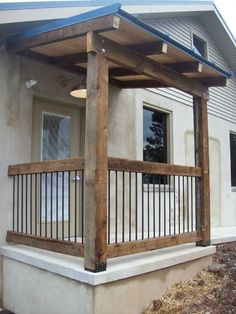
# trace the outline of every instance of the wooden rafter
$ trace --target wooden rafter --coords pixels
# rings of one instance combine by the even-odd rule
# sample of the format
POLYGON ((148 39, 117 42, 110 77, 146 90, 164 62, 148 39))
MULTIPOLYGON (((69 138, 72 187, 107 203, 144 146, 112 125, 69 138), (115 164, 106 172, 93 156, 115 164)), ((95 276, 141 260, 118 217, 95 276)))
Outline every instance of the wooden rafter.
POLYGON ((32 48, 38 46, 52 43, 76 37, 85 35, 91 31, 106 31, 119 28, 120 19, 117 16, 109 15, 107 16, 83 22, 77 24, 64 27, 56 30, 52 30, 45 33, 42 33, 36 36, 28 38, 23 39, 19 42, 15 43, 9 43, 8 48, 9 52, 18 52, 32 48))
POLYGON ((168 86, 171 86, 177 88, 194 96, 202 97, 208 99, 208 91, 206 87, 200 83, 191 80, 183 75, 168 67, 146 57, 128 48, 122 46, 112 41, 92 32, 91 31, 88 35, 89 40, 88 41, 87 48, 88 52, 92 51, 102 53, 111 61, 115 63, 125 67, 137 73, 143 74, 150 78, 158 81, 168 86))

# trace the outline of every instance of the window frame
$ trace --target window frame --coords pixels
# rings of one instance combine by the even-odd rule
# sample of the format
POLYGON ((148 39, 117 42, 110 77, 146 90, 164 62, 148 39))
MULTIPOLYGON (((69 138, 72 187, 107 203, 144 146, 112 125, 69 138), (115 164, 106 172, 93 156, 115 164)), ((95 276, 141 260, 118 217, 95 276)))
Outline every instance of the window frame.
MULTIPOLYGON (((166 114, 166 137, 167 147, 166 151, 167 155, 167 161, 166 163, 168 164, 172 162, 172 138, 174 137, 171 137, 172 131, 172 111, 158 107, 159 106, 152 105, 148 103, 144 102, 142 108, 142 121, 143 125, 142 130, 142 159, 144 162, 144 156, 143 152, 144 146, 143 140, 144 120, 144 109, 146 109, 152 111, 156 111, 161 113, 166 114)), ((172 190, 172 186, 171 182, 168 182, 164 185, 166 185, 166 191, 171 190, 172 190)), ((148 183, 144 183, 144 191, 147 191, 148 187, 148 183)), ((159 187, 155 183, 155 190, 159 192, 159 187)), ((150 183, 149 191, 152 192, 152 184, 150 183)), ((163 190, 164 184, 160 184, 161 191, 163 190)))
POLYGON ((192 32, 191 36, 192 42, 192 48, 193 50, 197 49, 194 44, 194 37, 195 37, 199 40, 203 42, 204 46, 204 54, 203 56, 200 54, 201 57, 208 59, 208 42, 205 37, 204 37, 200 35, 195 32, 192 32))

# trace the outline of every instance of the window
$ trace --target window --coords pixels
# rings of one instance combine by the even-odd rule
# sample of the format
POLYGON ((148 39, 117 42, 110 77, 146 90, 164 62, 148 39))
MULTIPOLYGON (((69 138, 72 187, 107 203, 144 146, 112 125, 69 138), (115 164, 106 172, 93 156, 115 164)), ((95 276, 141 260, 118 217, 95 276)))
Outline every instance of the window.
MULTIPOLYGON (((168 114, 164 112, 159 111, 148 108, 144 108, 143 111, 143 160, 145 161, 163 163, 167 163, 168 159, 167 152, 167 128, 168 114)), ((159 183, 159 176, 155 175, 144 175, 144 183, 159 183)), ((160 183, 164 183, 163 177, 160 183)))
POLYGON ((230 146, 231 164, 231 185, 232 187, 236 187, 236 133, 230 133, 230 146))
POLYGON ((197 35, 193 34, 193 47, 196 53, 203 57, 207 57, 207 45, 206 41, 205 41, 199 37, 197 35))

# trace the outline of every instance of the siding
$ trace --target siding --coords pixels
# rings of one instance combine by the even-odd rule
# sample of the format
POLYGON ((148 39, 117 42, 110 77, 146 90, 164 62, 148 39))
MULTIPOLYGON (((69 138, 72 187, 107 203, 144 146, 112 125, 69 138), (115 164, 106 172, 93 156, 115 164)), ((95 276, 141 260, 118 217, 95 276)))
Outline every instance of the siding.
MULTIPOLYGON (((182 44, 191 49, 192 47, 192 33, 194 33, 207 41, 208 55, 208 59, 222 68, 222 69, 229 70, 229 66, 218 48, 201 23, 195 16, 191 18, 178 18, 154 20, 145 21, 151 25, 166 34, 167 34, 182 44)), ((236 123, 236 79, 231 79, 227 87, 210 88, 209 114, 222 118, 230 122, 236 123)), ((172 88, 167 88, 163 89, 151 89, 152 91, 164 96, 180 102, 190 106, 192 106, 192 97, 187 94, 172 88)))

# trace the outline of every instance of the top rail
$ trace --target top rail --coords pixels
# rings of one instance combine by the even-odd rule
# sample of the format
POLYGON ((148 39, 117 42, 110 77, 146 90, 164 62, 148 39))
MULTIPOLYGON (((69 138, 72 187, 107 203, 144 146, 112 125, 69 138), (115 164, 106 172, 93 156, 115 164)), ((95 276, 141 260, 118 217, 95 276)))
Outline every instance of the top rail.
POLYGON ((83 156, 78 158, 72 158, 61 160, 56 160, 37 162, 29 163, 14 165, 10 165, 8 169, 8 175, 10 176, 28 174, 44 173, 49 172, 71 171, 79 170, 83 170, 84 168, 84 160, 83 156))
MULTIPOLYGON (((198 167, 183 166, 177 165, 159 163, 147 162, 142 161, 108 157, 108 169, 111 170, 133 172, 153 174, 168 175, 173 175, 201 177, 202 175, 202 168, 198 167)), ((77 158, 71 158, 63 160, 58 160, 37 162, 14 165, 10 165, 8 169, 8 175, 10 176, 26 174, 34 174, 39 173, 67 171, 83 170, 85 162, 83 157, 79 157, 77 158)))
POLYGON ((202 175, 202 168, 198 167, 183 166, 170 164, 157 163, 151 162, 147 162, 135 160, 124 159, 109 157, 108 164, 108 168, 111 170, 123 171, 132 172, 145 173, 152 174, 169 175, 190 176, 197 177, 201 177, 202 175))

